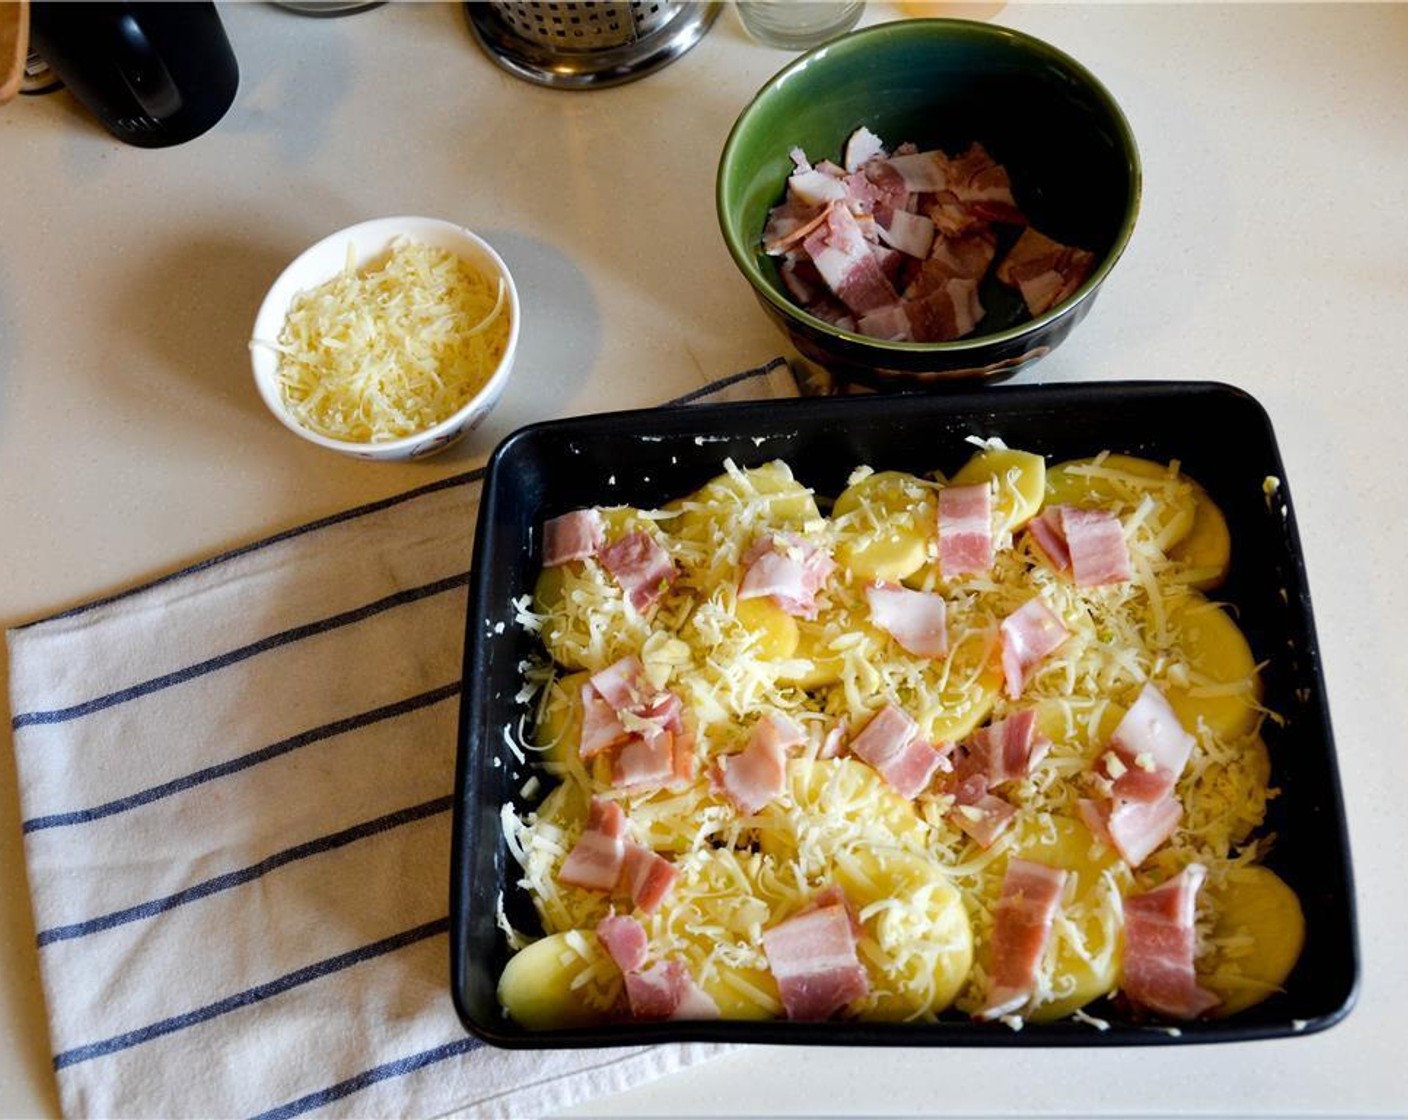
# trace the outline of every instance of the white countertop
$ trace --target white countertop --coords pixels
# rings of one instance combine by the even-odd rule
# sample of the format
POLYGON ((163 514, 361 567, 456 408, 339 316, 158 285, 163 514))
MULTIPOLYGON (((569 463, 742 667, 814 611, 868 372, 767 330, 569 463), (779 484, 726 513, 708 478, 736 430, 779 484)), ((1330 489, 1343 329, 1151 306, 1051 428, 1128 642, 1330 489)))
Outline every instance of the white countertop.
MULTIPOLYGON (((459 5, 391 5, 338 20, 305 19, 261 3, 221 9, 243 73, 235 107, 210 134, 178 148, 144 152, 112 140, 64 94, 18 100, 0 113, 0 625, 12 626, 281 528, 465 469, 515 426, 552 416, 653 403, 788 350, 730 263, 713 216, 714 169, 726 131, 755 88, 793 56, 752 43, 728 11, 689 55, 637 84, 587 94, 539 90, 496 69, 469 37, 459 5), (491 421, 458 449, 415 466, 367 465, 302 444, 267 416, 250 382, 245 343, 261 294, 288 259, 328 231, 393 212, 452 218, 486 235, 516 272, 526 311, 519 371, 491 421)), ((1408 83, 1408 6, 987 6, 968 10, 1045 38, 1092 68, 1123 106, 1143 150, 1145 204, 1131 245, 1083 326, 1017 383, 1125 378, 1220 379, 1252 392, 1271 413, 1300 523, 1344 781, 1358 886, 1363 968, 1360 1005, 1340 1026, 1308 1038, 1229 1046, 1063 1051, 749 1049, 581 1110, 585 1114, 1402 1114, 1408 1111, 1408 1067, 1397 1041, 1408 1000, 1408 829, 1402 809, 1408 778, 1404 563, 1408 547, 1408 83)), ((21 846, 12 752, 0 751, 0 1116, 56 1112, 21 846)), ((898 17, 898 7, 872 2, 865 22, 898 17)))

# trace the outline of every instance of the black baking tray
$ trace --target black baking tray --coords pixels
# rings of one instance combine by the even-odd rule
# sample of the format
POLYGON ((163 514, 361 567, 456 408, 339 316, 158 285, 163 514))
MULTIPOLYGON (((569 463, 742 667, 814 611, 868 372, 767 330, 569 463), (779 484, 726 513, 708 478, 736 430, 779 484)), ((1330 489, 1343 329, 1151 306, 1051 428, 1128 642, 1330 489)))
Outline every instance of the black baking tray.
POLYGON ((1233 387, 1208 382, 1106 382, 988 389, 934 396, 886 396, 780 401, 614 413, 532 425, 505 438, 488 463, 479 512, 466 632, 451 883, 451 973, 454 1002, 467 1030, 492 1044, 512 1048, 597 1047, 679 1041, 719 1041, 779 1044, 1060 1046, 1222 1042, 1308 1034, 1331 1026, 1349 1012, 1357 993, 1359 966, 1350 857, 1333 740, 1306 578, 1288 485, 1268 416, 1256 400, 1233 387), (1232 569, 1218 599, 1234 604, 1240 625, 1265 667, 1266 704, 1286 717, 1285 725, 1264 727, 1279 795, 1269 803, 1265 829, 1278 837, 1267 861, 1300 897, 1308 926, 1304 952, 1283 993, 1226 1020, 1170 1025, 1132 1023, 1101 1002, 1087 1010, 1112 1024, 1104 1032, 1077 1021, 1027 1025, 1021 1032, 951 1014, 934 1023, 739 1021, 633 1023, 555 1030, 526 1030, 503 1016, 495 986, 509 954, 495 917, 500 903, 517 929, 540 928, 501 833, 501 806, 517 802, 529 771, 505 748, 505 728, 517 728, 527 712, 518 700, 522 662, 536 653, 534 637, 514 622, 513 600, 531 593, 540 564, 541 524, 547 518, 583 506, 625 504, 649 508, 692 491, 719 473, 725 456, 743 467, 782 457, 818 495, 837 495, 856 465, 916 472, 953 471, 972 454, 969 436, 992 437, 1058 461, 1109 450, 1182 463, 1227 515, 1233 538, 1232 569))

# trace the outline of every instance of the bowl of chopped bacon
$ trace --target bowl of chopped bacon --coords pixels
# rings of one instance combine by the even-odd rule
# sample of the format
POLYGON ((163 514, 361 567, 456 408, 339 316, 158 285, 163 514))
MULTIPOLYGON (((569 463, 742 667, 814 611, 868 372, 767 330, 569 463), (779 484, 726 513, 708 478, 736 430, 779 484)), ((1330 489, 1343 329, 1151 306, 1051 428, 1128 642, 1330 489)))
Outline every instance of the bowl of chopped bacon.
POLYGON ((717 214, 729 253, 765 309, 804 355, 844 379, 882 388, 913 388, 963 380, 1004 378, 1052 351, 1084 317, 1130 239, 1140 203, 1141 170, 1137 146, 1122 111, 1105 87, 1080 63, 1048 44, 1010 29, 966 20, 920 19, 877 25, 843 36, 797 59, 767 82, 740 114, 724 146, 716 184, 717 214))

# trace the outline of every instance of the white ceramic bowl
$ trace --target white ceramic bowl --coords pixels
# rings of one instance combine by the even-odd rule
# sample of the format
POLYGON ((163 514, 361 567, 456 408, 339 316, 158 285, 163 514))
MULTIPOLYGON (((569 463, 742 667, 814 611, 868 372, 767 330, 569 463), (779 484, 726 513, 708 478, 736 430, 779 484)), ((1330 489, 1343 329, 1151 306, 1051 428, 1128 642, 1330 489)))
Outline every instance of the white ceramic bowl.
POLYGON ((501 361, 480 391, 456 412, 431 427, 398 439, 372 443, 338 440, 316 433, 298 423, 286 409, 277 379, 278 354, 267 346, 251 345, 251 359, 256 386, 268 409, 290 430, 313 444, 363 459, 386 461, 417 459, 445 449, 477 426, 495 405, 510 378, 520 330, 520 307, 516 286, 504 262, 488 243, 462 226, 432 218, 402 216, 370 220, 333 233, 305 250, 284 270, 266 295, 255 321, 251 338, 270 342, 280 338, 291 303, 298 293, 317 287, 338 274, 346 264, 349 243, 353 248, 358 269, 385 252, 396 237, 405 236, 427 245, 455 252, 471 267, 488 277, 503 279, 510 322, 508 341, 501 361))

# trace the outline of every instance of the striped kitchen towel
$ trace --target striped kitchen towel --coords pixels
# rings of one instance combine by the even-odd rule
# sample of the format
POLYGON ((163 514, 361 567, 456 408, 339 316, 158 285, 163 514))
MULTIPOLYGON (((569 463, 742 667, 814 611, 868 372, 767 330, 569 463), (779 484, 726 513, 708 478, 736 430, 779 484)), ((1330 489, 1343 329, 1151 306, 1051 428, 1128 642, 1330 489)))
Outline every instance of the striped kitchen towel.
MULTIPOLYGON (((61 1103, 68 1117, 120 1117, 538 1115, 631 1086, 711 1057, 717 1045, 674 1045, 591 1051, 498 1051, 467 1036, 452 1009, 448 977, 448 899, 451 811, 468 570, 482 468, 252 543, 125 592, 8 632, 13 735, 28 869, 61 1103)), ((670 403, 795 395, 787 365, 778 359, 670 403)))

